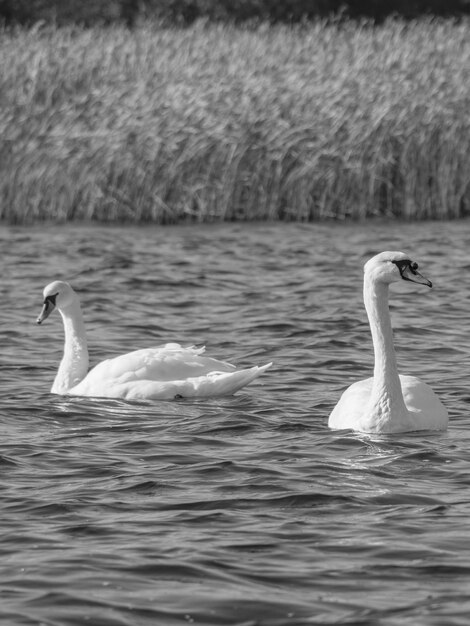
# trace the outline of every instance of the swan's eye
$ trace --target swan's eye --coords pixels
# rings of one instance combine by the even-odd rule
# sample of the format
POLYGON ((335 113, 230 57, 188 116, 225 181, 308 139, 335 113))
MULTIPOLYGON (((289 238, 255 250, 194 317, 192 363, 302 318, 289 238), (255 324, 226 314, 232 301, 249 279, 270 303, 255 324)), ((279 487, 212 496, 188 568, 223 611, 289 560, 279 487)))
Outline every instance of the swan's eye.
POLYGON ((410 265, 411 270, 414 272, 414 271, 418 270, 418 263, 414 262, 411 262, 410 265))

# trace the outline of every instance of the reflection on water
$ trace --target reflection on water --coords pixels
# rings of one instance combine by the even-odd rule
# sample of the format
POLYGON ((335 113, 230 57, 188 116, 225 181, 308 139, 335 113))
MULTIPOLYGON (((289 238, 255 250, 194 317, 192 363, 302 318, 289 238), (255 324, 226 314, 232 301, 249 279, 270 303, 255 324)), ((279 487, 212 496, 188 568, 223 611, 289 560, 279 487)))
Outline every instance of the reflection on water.
POLYGON ((6 624, 113 625, 187 624, 465 624, 470 610, 468 526, 470 499, 468 401, 470 264, 468 223, 449 224, 301 225, 273 224, 162 228, 59 227, 50 229, 4 229, 0 234, 3 254, 0 311, 2 393, 0 589, 0 616, 6 624), (45 284, 56 278, 70 280, 80 294, 88 331, 92 362, 139 347, 171 341, 207 346, 209 355, 243 366, 271 361, 275 364, 261 379, 232 398, 147 404, 50 396, 48 392, 61 355, 63 336, 59 315, 52 316, 42 327, 35 326, 45 284), (362 300, 362 265, 367 258, 386 248, 408 251, 435 285, 433 291, 405 283, 392 287, 392 313, 400 369, 428 381, 449 409, 451 420, 448 433, 371 436, 327 430, 327 417, 344 387, 371 374, 371 342, 362 300))

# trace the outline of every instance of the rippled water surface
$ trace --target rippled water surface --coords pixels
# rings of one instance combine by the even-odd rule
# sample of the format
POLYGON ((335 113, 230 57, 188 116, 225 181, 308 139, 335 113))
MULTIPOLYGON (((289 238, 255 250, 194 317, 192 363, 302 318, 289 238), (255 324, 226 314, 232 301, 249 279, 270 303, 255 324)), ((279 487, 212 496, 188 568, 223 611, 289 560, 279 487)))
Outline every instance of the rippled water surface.
POLYGON ((470 222, 448 224, 298 225, 232 225, 168 228, 60 227, 49 229, 3 229, 0 233, 3 264, 0 309, 1 355, 0 526, 0 622, 9 625, 139 626, 185 624, 244 625, 354 624, 359 625, 467 625, 470 613, 470 257, 470 222), (208 354, 244 366, 274 361, 272 370, 233 397, 148 404, 54 396, 48 393, 62 352, 63 332, 59 314, 54 314, 41 326, 35 326, 45 284, 56 278, 70 280, 79 293, 88 330, 91 363, 132 349, 173 341, 207 346, 208 354), (372 373, 371 340, 362 301, 362 265, 369 257, 385 248, 408 251, 435 285, 433 290, 403 282, 392 287, 391 305, 400 370, 418 375, 431 384, 451 412, 447 433, 420 433, 375 437, 327 429, 328 415, 345 386, 372 373))

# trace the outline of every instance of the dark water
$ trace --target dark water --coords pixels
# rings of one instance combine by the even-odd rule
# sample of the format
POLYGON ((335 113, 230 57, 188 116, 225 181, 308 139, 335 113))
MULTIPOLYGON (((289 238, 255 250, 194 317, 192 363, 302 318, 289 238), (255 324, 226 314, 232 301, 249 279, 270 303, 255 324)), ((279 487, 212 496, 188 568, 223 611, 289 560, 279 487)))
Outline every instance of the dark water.
POLYGON ((320 226, 316 225, 235 225, 171 228, 110 228, 2 229, 0 236, 3 264, 0 307, 1 358, 0 531, 0 622, 9 625, 51 625, 134 626, 186 624, 245 625, 353 624, 358 625, 467 625, 470 613, 470 315, 470 222, 448 224, 320 226), (206 344, 209 354, 245 366, 273 361, 275 365, 261 379, 232 398, 147 404, 51 396, 48 392, 62 351, 63 333, 58 314, 37 328, 44 284, 56 278, 69 279, 80 293, 88 330, 92 362, 139 347, 171 341, 206 344), (371 374, 371 343, 361 295, 362 265, 369 256, 386 248, 408 251, 435 285, 434 290, 404 283, 393 287, 392 310, 400 371, 416 374, 432 385, 450 411, 449 432, 376 437, 327 430, 327 416, 346 384, 371 374))

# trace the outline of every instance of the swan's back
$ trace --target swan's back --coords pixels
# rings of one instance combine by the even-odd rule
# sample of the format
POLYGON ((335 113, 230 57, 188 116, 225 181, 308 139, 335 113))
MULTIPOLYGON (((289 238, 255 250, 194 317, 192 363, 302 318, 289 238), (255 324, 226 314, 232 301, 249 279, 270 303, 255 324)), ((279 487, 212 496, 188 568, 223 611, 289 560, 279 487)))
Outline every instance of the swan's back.
POLYGON ((86 377, 89 384, 105 381, 124 383, 139 380, 162 381, 181 380, 205 375, 215 371, 232 372, 236 367, 226 362, 202 355, 206 348, 183 347, 175 343, 169 343, 159 347, 136 350, 101 362, 90 371, 86 377))

